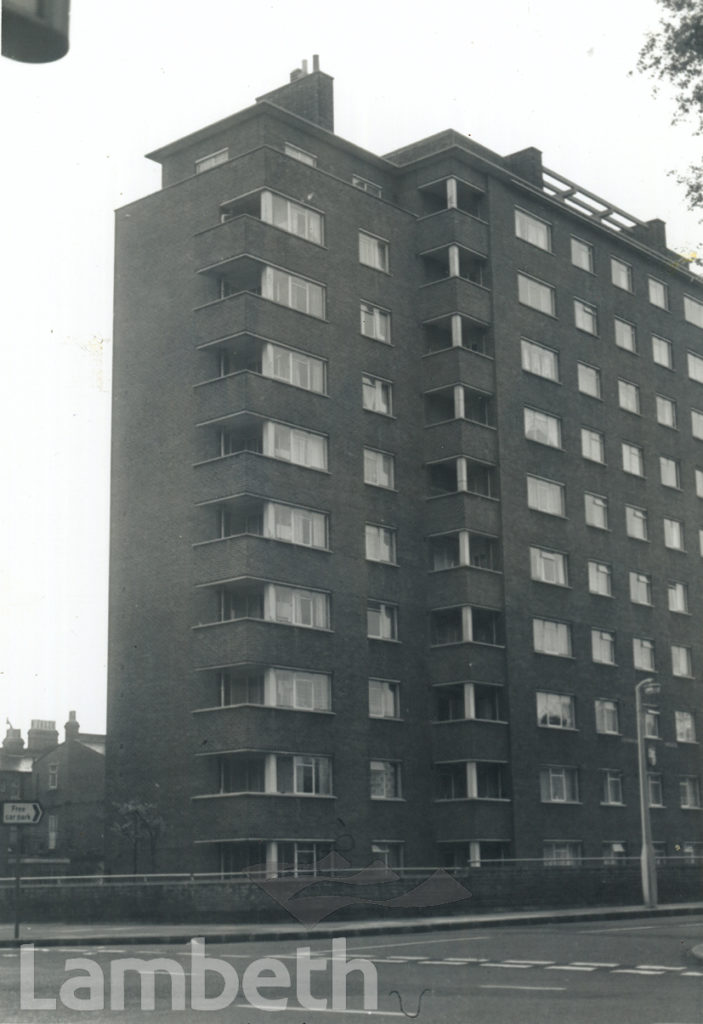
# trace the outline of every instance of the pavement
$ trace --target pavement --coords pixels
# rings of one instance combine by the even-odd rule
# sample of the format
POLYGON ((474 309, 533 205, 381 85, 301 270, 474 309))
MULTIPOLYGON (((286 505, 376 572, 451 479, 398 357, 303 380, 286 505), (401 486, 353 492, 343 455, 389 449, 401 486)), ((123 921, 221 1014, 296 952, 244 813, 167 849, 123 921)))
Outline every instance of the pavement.
MULTIPOLYGON (((210 944, 288 940, 383 934, 423 932, 458 929, 642 918, 703 914, 703 902, 662 904, 655 909, 635 905, 618 907, 610 906, 469 914, 323 922, 313 927, 307 927, 295 921, 287 923, 222 923, 200 922, 169 924, 147 924, 139 922, 96 922, 84 923, 62 922, 34 922, 21 924, 19 939, 14 938, 13 923, 0 923, 0 948, 14 947, 22 943, 33 943, 37 946, 86 946, 153 944, 178 944, 197 936, 205 938, 210 944)), ((693 947, 692 953, 703 961, 703 944, 693 947)))

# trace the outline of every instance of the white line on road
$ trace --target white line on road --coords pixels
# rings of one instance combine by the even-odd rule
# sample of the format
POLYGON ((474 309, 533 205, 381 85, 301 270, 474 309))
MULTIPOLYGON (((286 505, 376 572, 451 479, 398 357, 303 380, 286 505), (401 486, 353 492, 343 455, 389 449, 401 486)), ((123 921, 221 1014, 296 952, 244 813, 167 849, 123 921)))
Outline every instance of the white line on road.
POLYGON ((673 971, 677 972, 686 970, 684 966, 675 966, 653 965, 648 965, 636 965, 638 969, 646 970, 669 971, 673 971))
POLYGON ((599 968, 615 968, 620 965, 616 962, 570 962, 574 966, 579 966, 599 968))
POLYGON ((623 932, 643 930, 651 930, 656 928, 656 925, 642 925, 640 926, 635 926, 599 929, 591 929, 578 932, 578 934, 601 934, 615 932, 623 932))
POLYGON ((703 977, 703 972, 691 971, 685 971, 679 976, 686 976, 703 977))
POLYGON ((597 968, 593 966, 571 964, 569 965, 555 965, 544 968, 546 970, 565 971, 582 972, 591 972, 596 970, 597 968))
POLYGON ((633 968, 635 969, 618 969, 611 972, 614 973, 622 973, 640 975, 653 975, 660 976, 665 973, 664 971, 643 969, 633 968))
POLYGON ((491 962, 483 962, 479 965, 482 967, 499 968, 522 969, 528 969, 532 966, 530 964, 522 963, 491 962))
MULTIPOLYGON (((460 966, 461 964, 454 961, 438 960, 422 960, 415 963, 419 966, 422 965, 431 965, 454 966, 460 966)), ((372 962, 380 962, 375 960, 372 962)))
POLYGON ((505 962, 512 964, 523 964, 531 966, 544 966, 553 964, 555 962, 551 960, 529 960, 508 958, 505 962))
POLYGON ((556 986, 540 986, 500 985, 482 984, 477 987, 488 989, 505 989, 527 991, 566 991, 566 987, 556 986))

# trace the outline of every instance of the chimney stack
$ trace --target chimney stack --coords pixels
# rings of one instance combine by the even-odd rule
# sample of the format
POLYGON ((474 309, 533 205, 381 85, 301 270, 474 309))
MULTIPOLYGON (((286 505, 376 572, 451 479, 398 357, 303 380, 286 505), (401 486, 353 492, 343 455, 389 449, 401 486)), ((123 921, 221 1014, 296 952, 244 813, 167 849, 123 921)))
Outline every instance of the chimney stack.
POLYGON ((43 752, 55 748, 58 744, 58 732, 56 729, 54 721, 44 720, 32 720, 30 729, 28 731, 27 752, 33 754, 43 752))
POLYGON ((80 726, 76 719, 76 711, 69 711, 69 721, 65 723, 64 727, 65 733, 65 741, 73 740, 78 738, 80 730, 80 726))
POLYGON ((21 730, 10 727, 7 730, 5 738, 3 741, 2 746, 5 753, 15 755, 21 754, 24 749, 24 741, 21 736, 21 730))

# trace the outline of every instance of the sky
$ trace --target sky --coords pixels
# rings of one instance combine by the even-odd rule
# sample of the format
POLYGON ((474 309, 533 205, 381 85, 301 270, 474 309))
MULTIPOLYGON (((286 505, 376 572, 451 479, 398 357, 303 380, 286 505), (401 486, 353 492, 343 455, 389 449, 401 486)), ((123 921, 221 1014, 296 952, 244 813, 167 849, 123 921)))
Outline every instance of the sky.
POLYGON ((359 0, 349 7, 316 0, 241 3, 237 0, 123 0, 117 3, 72 0, 71 48, 66 58, 49 65, 25 65, 0 58, 0 132, 6 148, 0 171, 0 430, 3 468, 0 507, 0 715, 25 732, 32 718, 55 719, 60 730, 72 709, 86 732, 105 728, 109 503, 110 374, 112 338, 113 210, 159 188, 159 168, 142 154, 250 105, 256 97, 287 82, 291 70, 318 53, 322 69, 335 78, 336 133, 379 154, 450 127, 505 155, 532 145, 542 150, 545 165, 644 220, 659 216, 668 223, 669 246, 685 254, 703 249, 703 230, 671 174, 700 160, 700 144, 688 125, 671 126, 675 107, 670 90, 653 97, 651 80, 635 72, 638 50, 660 17, 656 0, 595 0, 575 6, 560 0, 505 0, 492 4, 435 0, 429 7, 395 0, 359 0))

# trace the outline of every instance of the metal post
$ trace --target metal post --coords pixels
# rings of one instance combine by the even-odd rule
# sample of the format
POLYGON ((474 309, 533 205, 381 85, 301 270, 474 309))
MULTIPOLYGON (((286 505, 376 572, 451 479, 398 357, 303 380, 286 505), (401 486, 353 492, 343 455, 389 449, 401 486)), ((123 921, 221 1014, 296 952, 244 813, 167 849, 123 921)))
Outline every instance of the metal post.
POLYGON ((15 873, 14 896, 14 939, 18 942, 20 933, 20 904, 21 882, 21 862, 22 840, 22 828, 18 824, 15 828, 16 835, 15 850, 15 873))
POLYGON ((641 878, 644 905, 648 908, 656 908, 658 895, 655 854, 652 840, 645 743, 645 721, 642 694, 646 686, 652 687, 651 692, 656 692, 653 687, 659 688, 652 678, 647 678, 640 681, 635 688, 637 731, 638 765, 640 794, 641 840, 641 878))

